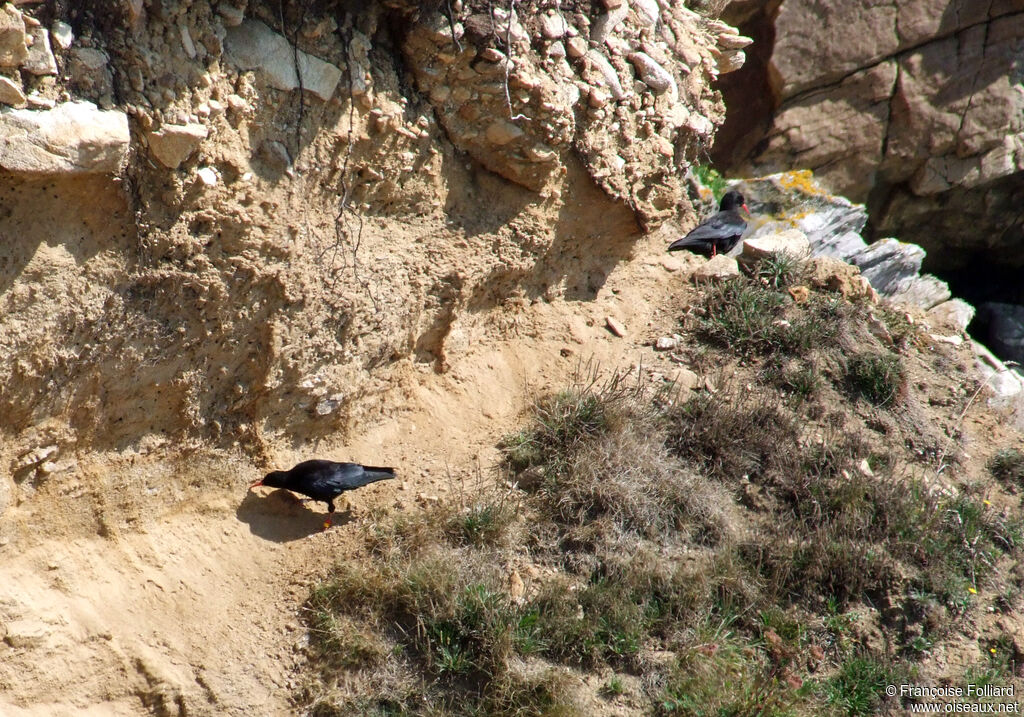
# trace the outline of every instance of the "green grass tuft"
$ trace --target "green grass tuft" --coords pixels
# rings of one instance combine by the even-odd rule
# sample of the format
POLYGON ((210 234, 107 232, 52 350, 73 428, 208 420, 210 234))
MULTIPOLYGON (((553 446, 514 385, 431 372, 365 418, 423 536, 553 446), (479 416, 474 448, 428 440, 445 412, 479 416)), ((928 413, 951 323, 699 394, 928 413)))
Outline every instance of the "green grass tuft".
POLYGON ((855 394, 881 407, 891 406, 899 401, 905 382, 904 370, 899 357, 894 354, 863 353, 852 356, 847 365, 847 378, 850 388, 855 394))

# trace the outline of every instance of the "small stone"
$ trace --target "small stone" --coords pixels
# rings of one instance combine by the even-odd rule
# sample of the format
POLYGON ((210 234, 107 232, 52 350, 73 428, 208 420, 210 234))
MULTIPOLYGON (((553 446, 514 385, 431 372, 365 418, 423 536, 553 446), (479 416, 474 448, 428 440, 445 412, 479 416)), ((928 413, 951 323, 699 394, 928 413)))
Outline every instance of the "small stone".
POLYGON ((561 42, 554 42, 549 45, 546 52, 548 56, 554 59, 560 59, 566 57, 566 50, 564 44, 561 42))
POLYGON ((955 327, 960 331, 965 331, 975 316, 975 307, 960 299, 952 299, 941 303, 928 310, 926 315, 930 323, 934 325, 947 325, 955 327))
POLYGON ((27 96, 27 105, 29 109, 38 110, 48 110, 53 109, 56 105, 56 101, 51 98, 44 97, 34 93, 27 96))
POLYGON ((742 68, 745 63, 746 57, 745 52, 741 50, 732 50, 721 53, 716 59, 717 70, 719 74, 725 74, 733 72, 742 68))
POLYGON ((216 100, 209 100, 207 104, 212 117, 218 116, 224 112, 224 105, 220 102, 216 100))
POLYGON ((17 83, 5 76, 0 75, 0 103, 18 108, 25 107, 27 103, 25 95, 19 83, 17 83))
POLYGON ((867 477, 873 477, 874 474, 866 457, 858 463, 857 467, 861 474, 867 477))
POLYGON ((626 334, 626 330, 622 323, 610 315, 605 318, 606 327, 611 333, 617 337, 623 338, 626 334))
MULTIPOLYGON (((225 42, 225 54, 235 65, 244 70, 257 69, 265 76, 270 85, 280 90, 289 91, 299 88, 301 74, 301 88, 325 101, 330 100, 343 74, 340 68, 294 47, 288 39, 260 21, 250 19, 228 30, 225 42)), ((357 31, 353 31, 349 45, 350 69, 354 94, 366 94, 365 84, 366 70, 357 59, 369 46, 369 41, 357 31)))
POLYGON ((292 166, 293 161, 287 149, 281 142, 274 140, 265 140, 260 147, 259 156, 266 164, 279 171, 284 171, 292 166))
POLYGON ((494 144, 501 146, 505 145, 523 136, 524 132, 517 126, 504 120, 499 120, 492 123, 488 126, 485 134, 488 141, 494 144))
POLYGON ((211 187, 217 184, 219 177, 215 169, 211 167, 202 167, 197 172, 197 176, 200 182, 205 186, 211 187))
POLYGON ((225 99, 230 110, 234 112, 241 113, 248 109, 249 106, 245 99, 236 94, 231 94, 225 99))
POLYGON ((806 235, 798 229, 793 228, 772 234, 746 239, 743 244, 742 259, 745 263, 757 263, 770 257, 787 256, 798 261, 806 259, 810 254, 810 244, 806 235))
POLYGON ((699 376, 693 371, 687 368, 679 368, 674 375, 674 382, 676 385, 689 390, 696 390, 701 384, 699 376))
POLYGON ((570 57, 575 59, 583 57, 587 53, 588 45, 586 41, 582 37, 576 36, 577 37, 572 37, 566 42, 567 52, 570 57))
POLYGON ((753 38, 730 33, 722 33, 717 38, 717 45, 724 50, 739 50, 745 48, 753 43, 753 38))
POLYGON ((108 95, 112 92, 113 82, 109 67, 109 59, 104 53, 94 48, 77 47, 72 49, 68 68, 68 72, 72 85, 81 92, 98 97, 108 95))
POLYGON ((481 59, 488 62, 497 63, 505 61, 508 59, 506 55, 500 51, 491 47, 487 47, 480 54, 481 59))
POLYGON ((795 303, 800 304, 806 303, 809 299, 810 295, 809 287, 800 285, 802 286, 793 286, 788 288, 788 292, 795 303))
POLYGON ((679 342, 673 337, 664 336, 658 338, 655 343, 654 347, 656 351, 669 351, 675 349, 679 342))
POLYGON ((592 108, 598 109, 605 106, 609 100, 609 94, 600 88, 592 88, 588 97, 588 105, 592 108))
POLYGON ((57 174, 104 174, 119 172, 131 142, 127 115, 119 111, 100 111, 90 102, 66 102, 48 111, 26 110, 11 110, 0 114, 0 163, 0 167, 8 171, 38 175, 57 174))
POLYGON ((28 57, 22 65, 23 69, 37 76, 51 76, 59 73, 55 58, 51 49, 49 38, 49 33, 45 28, 38 27, 33 29, 31 35, 34 41, 28 53, 28 57))
POLYGON ((150 152, 165 166, 172 169, 176 168, 197 150, 202 141, 208 136, 208 130, 203 124, 186 124, 184 125, 163 125, 158 131, 148 133, 150 152))
POLYGON ((567 34, 567 23, 561 14, 554 13, 541 15, 539 21, 541 33, 543 37, 549 40, 556 40, 561 38, 567 34))
POLYGON ((928 334, 935 341, 939 343, 943 343, 958 347, 963 344, 964 340, 962 336, 956 335, 947 336, 935 334, 928 334))
POLYGON ((18 67, 28 56, 29 52, 25 30, 25 25, 22 13, 10 4, 6 3, 0 9, 0 67, 18 67))
POLYGON ((636 12, 637 16, 641 23, 647 26, 653 26, 657 24, 660 17, 660 9, 657 0, 631 0, 631 5, 636 12))
POLYGON ((709 281, 714 282, 732 279, 740 275, 740 271, 736 259, 723 254, 718 254, 710 259, 692 273, 691 279, 696 282, 700 282, 709 281))
POLYGON ((220 15, 223 23, 225 27, 236 27, 242 23, 244 19, 244 9, 230 5, 226 2, 220 2, 217 7, 217 11, 220 15))
POLYGON ((61 21, 55 21, 51 29, 51 34, 52 38, 59 48, 66 50, 71 47, 74 37, 72 29, 70 25, 61 21))
POLYGON ((618 74, 607 58, 600 52, 594 49, 590 49, 586 54, 586 58, 589 60, 602 76, 612 96, 617 102, 626 99, 626 94, 622 87, 618 74))
POLYGON ((678 96, 678 89, 672 75, 646 53, 640 52, 629 53, 628 58, 641 80, 657 94, 662 94, 669 92, 671 96, 678 96))
POLYGON ((179 17, 178 28, 183 48, 189 58, 194 59, 197 57, 197 51, 184 17, 185 16, 179 17))

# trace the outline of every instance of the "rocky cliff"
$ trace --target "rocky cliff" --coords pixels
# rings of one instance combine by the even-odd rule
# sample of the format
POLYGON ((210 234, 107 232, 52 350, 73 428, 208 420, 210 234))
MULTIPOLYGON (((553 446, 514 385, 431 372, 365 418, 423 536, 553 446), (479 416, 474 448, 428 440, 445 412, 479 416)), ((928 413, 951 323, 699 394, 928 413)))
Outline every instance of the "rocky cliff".
POLYGON ((475 335, 492 330, 489 310, 511 302, 592 297, 644 228, 692 215, 687 168, 706 150, 725 109, 710 81, 742 64, 744 40, 731 27, 672 2, 517 3, 509 10, 482 3, 328 3, 124 2, 3 5, 0 148, 3 237, 0 396, 7 459, 32 448, 57 446, 62 454, 88 447, 123 449, 149 441, 211 440, 262 455, 267 441, 324 436, 376 415, 374 397, 425 367, 442 372, 475 335))
POLYGON ((895 3, 812 0, 742 0, 731 4, 726 16, 756 39, 746 67, 721 83, 731 112, 714 151, 717 158, 740 175, 795 168, 813 169, 832 190, 868 204, 874 237, 893 236, 922 245, 928 252, 928 268, 946 274, 972 294, 971 271, 986 263, 1008 267, 1002 289, 1009 290, 1014 282, 1011 273, 1023 266, 1020 171, 1024 168, 1024 96, 1021 92, 1021 43, 1024 36, 1024 4, 1018 0, 917 0, 895 3))

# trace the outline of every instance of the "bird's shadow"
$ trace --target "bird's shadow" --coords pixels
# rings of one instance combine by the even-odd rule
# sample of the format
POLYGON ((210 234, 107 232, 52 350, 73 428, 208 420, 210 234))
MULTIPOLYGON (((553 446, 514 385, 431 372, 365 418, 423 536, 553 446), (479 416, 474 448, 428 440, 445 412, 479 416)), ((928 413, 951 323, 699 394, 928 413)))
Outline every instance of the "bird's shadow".
MULTIPOLYGON (((304 538, 321 531, 328 516, 326 512, 312 509, 304 502, 288 490, 278 489, 267 495, 261 495, 253 490, 248 492, 236 511, 237 518, 248 525, 252 534, 272 542, 284 543, 304 538)), ((346 524, 352 520, 350 511, 336 511, 332 521, 334 527, 346 524)))

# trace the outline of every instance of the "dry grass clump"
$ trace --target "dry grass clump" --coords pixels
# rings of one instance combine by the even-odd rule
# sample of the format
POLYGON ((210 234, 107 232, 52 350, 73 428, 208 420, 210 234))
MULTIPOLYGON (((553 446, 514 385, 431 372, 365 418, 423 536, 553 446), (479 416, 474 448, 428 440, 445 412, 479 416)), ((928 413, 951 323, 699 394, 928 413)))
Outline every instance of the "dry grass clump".
MULTIPOLYGON (((913 351, 913 332, 886 347, 876 339, 853 351, 862 309, 813 296, 802 306, 769 298, 760 307, 784 322, 751 328, 756 312, 723 320, 721 289, 710 289, 698 333, 742 361, 748 376, 683 401, 618 374, 602 383, 591 377, 537 403, 524 429, 500 443, 506 459, 495 486, 474 490, 473 498, 411 516, 378 516, 364 531, 362 552, 339 564, 310 597, 308 611, 312 651, 319 673, 301 698, 317 714, 577 714, 588 709, 579 674, 612 670, 589 700, 624 699, 642 712, 661 714, 866 715, 898 705, 884 696, 884 685, 908 679, 916 660, 977 608, 977 591, 995 584, 1001 564, 1020 559, 1024 528, 1018 511, 998 511, 971 491, 942 488, 921 475, 906 427, 910 399, 900 350, 913 351), (904 411, 881 438, 870 433, 880 416, 904 411), (895 619, 904 624, 881 643, 871 633, 895 619), (829 410, 825 406, 851 394, 867 399, 829 410)), ((793 279, 790 267, 765 267, 736 289, 755 304, 793 279)), ((1006 482, 1019 482, 1019 455, 994 457, 989 469, 1006 482)))

